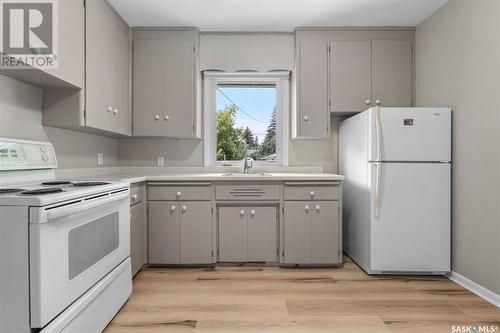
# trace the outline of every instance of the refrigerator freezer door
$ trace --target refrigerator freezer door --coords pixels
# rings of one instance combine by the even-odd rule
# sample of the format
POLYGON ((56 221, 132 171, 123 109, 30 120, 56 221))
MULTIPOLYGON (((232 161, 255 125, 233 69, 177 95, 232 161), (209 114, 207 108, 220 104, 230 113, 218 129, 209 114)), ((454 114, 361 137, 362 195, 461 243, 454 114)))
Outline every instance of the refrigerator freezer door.
POLYGON ((379 200, 380 208, 376 218, 374 208, 376 180, 376 163, 370 163, 371 191, 372 195, 371 234, 371 270, 375 272, 441 272, 450 271, 450 164, 426 163, 379 163, 381 169, 380 196, 379 200))
POLYGON ((370 115, 369 130, 370 143, 368 161, 416 161, 425 162, 432 161, 447 162, 451 160, 451 110, 447 108, 380 108, 376 107, 369 110, 370 115), (380 126, 376 127, 378 119, 380 126))

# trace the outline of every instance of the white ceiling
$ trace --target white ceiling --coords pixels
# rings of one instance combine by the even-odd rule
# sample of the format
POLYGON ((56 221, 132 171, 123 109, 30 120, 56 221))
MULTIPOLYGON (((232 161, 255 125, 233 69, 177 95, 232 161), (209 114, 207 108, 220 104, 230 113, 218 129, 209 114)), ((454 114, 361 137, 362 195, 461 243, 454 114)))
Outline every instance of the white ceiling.
POLYGON ((197 26, 202 31, 291 31, 300 26, 416 26, 449 0, 108 0, 131 26, 197 26))

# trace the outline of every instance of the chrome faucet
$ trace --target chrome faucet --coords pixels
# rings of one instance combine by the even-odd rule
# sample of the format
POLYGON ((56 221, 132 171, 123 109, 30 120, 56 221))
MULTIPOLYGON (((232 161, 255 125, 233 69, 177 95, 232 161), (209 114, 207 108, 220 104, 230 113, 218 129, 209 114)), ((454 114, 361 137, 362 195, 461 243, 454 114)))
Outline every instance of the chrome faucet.
POLYGON ((244 158, 243 169, 243 173, 248 174, 250 169, 253 167, 252 159, 251 161, 248 157, 248 147, 246 142, 242 140, 241 144, 242 143, 244 151, 244 158))

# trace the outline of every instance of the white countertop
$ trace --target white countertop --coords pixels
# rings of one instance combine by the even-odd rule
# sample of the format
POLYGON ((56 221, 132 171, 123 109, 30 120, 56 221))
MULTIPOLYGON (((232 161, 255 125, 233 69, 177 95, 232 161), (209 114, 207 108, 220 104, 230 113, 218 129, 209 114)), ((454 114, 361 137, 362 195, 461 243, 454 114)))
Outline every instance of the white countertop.
POLYGON ((324 173, 275 173, 263 174, 259 173, 251 174, 235 174, 227 175, 223 173, 185 173, 183 174, 154 174, 150 175, 144 174, 117 174, 80 177, 72 178, 74 179, 108 180, 109 181, 125 181, 131 183, 135 183, 149 181, 257 181, 340 181, 344 180, 344 176, 334 174, 324 173))

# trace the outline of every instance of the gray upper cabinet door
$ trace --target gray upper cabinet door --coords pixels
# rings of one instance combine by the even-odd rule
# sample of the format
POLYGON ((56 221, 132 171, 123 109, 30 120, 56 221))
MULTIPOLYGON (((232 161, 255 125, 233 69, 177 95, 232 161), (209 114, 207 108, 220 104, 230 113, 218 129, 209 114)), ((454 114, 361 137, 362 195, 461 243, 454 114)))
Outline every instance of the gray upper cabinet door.
POLYGON ((248 208, 236 207, 219 207, 218 241, 219 255, 218 262, 243 262, 247 261, 247 220, 248 208))
POLYGON ((161 136, 165 134, 163 123, 165 85, 164 87, 164 69, 162 65, 164 60, 165 54, 164 41, 152 40, 134 40, 133 92, 133 134, 140 136, 161 136))
MULTIPOLYGON (((150 39, 151 36, 142 37, 146 39, 134 39, 134 81, 133 85, 134 105, 133 135, 143 136, 183 137, 188 138, 195 137, 196 87, 195 88, 196 63, 195 40, 180 40, 150 39)), ((156 34, 154 38, 160 38, 156 34)))
POLYGON ((149 202, 149 262, 152 264, 176 264, 180 263, 179 246, 179 202, 149 202))
POLYGON ((374 40, 372 43, 372 99, 373 105, 379 104, 386 107, 408 107, 412 105, 412 46, 410 41, 384 40, 374 40))
POLYGON ((277 261, 277 226, 276 207, 250 207, 246 208, 248 213, 247 219, 248 227, 247 226, 248 234, 247 238, 248 246, 248 261, 253 262, 273 262, 277 261))
POLYGON ((58 36, 59 40, 58 47, 58 68, 53 70, 45 70, 49 73, 79 88, 84 88, 85 64, 85 13, 84 0, 65 0, 58 2, 58 36))
POLYGON ((86 8, 86 126, 124 135, 130 134, 130 127, 128 123, 130 119, 129 94, 129 50, 129 29, 107 4, 104 0, 87 1, 86 8))
POLYGON ((194 74, 195 64, 195 47, 193 41, 166 41, 165 58, 165 109, 163 117, 163 121, 165 125, 165 135, 176 137, 192 137, 196 134, 194 133, 195 97, 194 74))
POLYGON ((353 112, 360 112, 370 107, 371 103, 371 41, 336 41, 331 43, 330 73, 331 87, 331 111, 344 113, 353 112))
POLYGON ((144 203, 142 202, 131 207, 131 219, 130 234, 131 236, 130 251, 132 270, 132 276, 138 273, 142 267, 144 263, 144 225, 143 221, 144 213, 144 203))
POLYGON ((311 203, 304 201, 285 201, 284 206, 284 229, 283 233, 284 237, 284 263, 294 263, 298 264, 311 262, 311 203))
POLYGON ((296 114, 297 137, 310 138, 325 138, 329 136, 328 83, 328 43, 324 41, 311 41, 303 40, 299 42, 298 59, 299 63, 297 89, 298 87, 298 111, 296 114))
POLYGON ((179 204, 180 208, 180 264, 199 264, 212 263, 212 235, 211 202, 182 202, 179 204))
POLYGON ((311 208, 312 221, 311 226, 311 236, 312 240, 311 249, 311 257, 312 263, 319 264, 326 264, 339 263, 339 207, 338 201, 318 201, 314 202, 311 202, 312 207, 311 208))

